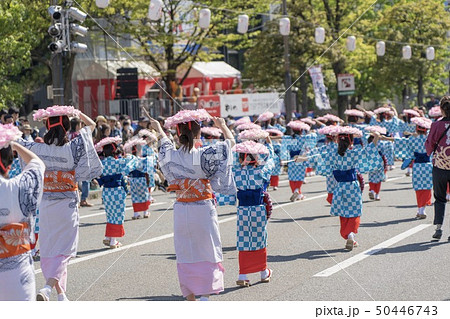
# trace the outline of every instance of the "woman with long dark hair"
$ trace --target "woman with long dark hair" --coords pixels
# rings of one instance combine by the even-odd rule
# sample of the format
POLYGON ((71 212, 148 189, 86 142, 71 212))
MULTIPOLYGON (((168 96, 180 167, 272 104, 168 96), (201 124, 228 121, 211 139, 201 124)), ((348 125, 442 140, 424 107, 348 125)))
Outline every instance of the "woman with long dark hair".
POLYGON ((21 135, 19 129, 12 124, 7 125, 0 125, 0 301, 28 301, 35 300, 36 296, 35 278, 33 260, 31 254, 31 244, 35 241, 32 227, 37 208, 42 197, 45 166, 43 162, 33 153, 15 142, 21 135), (26 165, 21 173, 10 179, 8 174, 14 157, 12 152, 16 152, 21 159, 26 165))
POLYGON ((200 139, 201 134, 199 122, 208 121, 212 118, 204 109, 190 111, 184 110, 167 119, 165 124, 165 128, 175 128, 182 146, 177 150, 174 145, 167 137, 158 121, 150 119, 152 128, 156 130, 160 138, 159 161, 163 173, 170 185, 168 189, 176 192, 177 200, 174 206, 174 239, 178 274, 181 290, 184 297, 191 301, 195 301, 197 296, 201 296, 200 300, 208 300, 210 294, 217 294, 224 290, 223 275, 224 269, 222 265, 223 260, 217 213, 213 197, 213 192, 229 195, 236 194, 232 171, 233 159, 231 149, 234 145, 233 135, 222 118, 213 118, 214 123, 223 133, 225 141, 197 149, 194 147, 196 140, 200 139))
POLYGON ((379 139, 379 133, 372 133, 374 136, 373 142, 364 147, 353 147, 354 137, 362 137, 362 132, 356 128, 348 127, 342 127, 336 132, 338 143, 336 152, 322 153, 305 157, 297 157, 296 161, 304 161, 309 160, 316 163, 320 174, 325 176, 333 174, 337 182, 337 185, 333 193, 333 200, 331 206, 331 215, 335 216, 339 216, 341 226, 340 231, 341 235, 346 241, 345 249, 352 250, 357 244, 355 237, 358 230, 362 213, 362 192, 357 177, 357 172, 364 173, 382 168, 383 163, 376 147, 379 139))
POLYGON ((436 231, 432 238, 439 240, 442 236, 442 228, 445 212, 447 186, 450 181, 450 100, 450 96, 444 96, 440 102, 440 106, 443 118, 431 124, 431 128, 425 143, 426 151, 428 156, 433 155, 433 165, 432 172, 434 196, 435 200, 434 207, 435 212, 434 219, 434 225, 436 225, 436 231))
POLYGON ((102 166, 93 145, 92 138, 92 130, 96 125, 90 118, 71 106, 55 106, 39 110, 34 115, 34 121, 45 121, 48 131, 44 137, 44 143, 40 143, 20 141, 22 145, 34 152, 46 164, 43 199, 39 208, 40 212, 39 220, 40 234, 39 238, 40 244, 41 268, 46 281, 45 287, 41 289, 37 295, 37 301, 49 301, 52 289, 56 288, 58 295, 58 300, 62 301, 66 300, 67 266, 70 259, 76 256, 78 241, 78 232, 79 222, 78 205, 79 201, 78 182, 90 180, 101 175, 102 166), (78 116, 87 125, 80 130, 80 134, 72 140, 68 141, 67 132, 70 128, 69 116, 78 116))

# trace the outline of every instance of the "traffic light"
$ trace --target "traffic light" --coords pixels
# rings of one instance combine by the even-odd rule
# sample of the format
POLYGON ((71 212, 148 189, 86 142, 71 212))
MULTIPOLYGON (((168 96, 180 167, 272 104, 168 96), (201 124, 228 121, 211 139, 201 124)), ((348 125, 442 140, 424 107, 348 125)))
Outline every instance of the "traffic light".
POLYGON ((49 35, 53 38, 53 42, 48 47, 50 51, 55 54, 63 53, 67 52, 71 53, 83 53, 87 51, 87 45, 85 44, 72 41, 73 37, 78 36, 85 37, 88 33, 88 29, 80 24, 84 22, 87 17, 87 14, 77 8, 72 7, 72 1, 66 1, 63 7, 54 5, 48 8, 48 12, 52 19, 52 24, 48 30, 49 35))

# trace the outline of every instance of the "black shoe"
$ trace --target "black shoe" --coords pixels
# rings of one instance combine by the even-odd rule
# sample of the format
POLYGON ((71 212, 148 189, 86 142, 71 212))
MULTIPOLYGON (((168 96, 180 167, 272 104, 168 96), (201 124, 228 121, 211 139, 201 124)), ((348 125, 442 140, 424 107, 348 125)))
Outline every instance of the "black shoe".
POLYGON ((441 239, 442 235, 442 231, 441 229, 437 229, 433 235, 432 238, 440 240, 438 239, 441 239))
POLYGON ((450 235, 448 238, 448 241, 450 241, 450 235))

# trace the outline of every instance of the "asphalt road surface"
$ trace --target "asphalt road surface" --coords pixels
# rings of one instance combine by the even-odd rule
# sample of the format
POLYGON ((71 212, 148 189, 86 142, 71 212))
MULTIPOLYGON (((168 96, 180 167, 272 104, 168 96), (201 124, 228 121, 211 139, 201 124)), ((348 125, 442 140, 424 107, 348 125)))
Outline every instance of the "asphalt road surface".
MULTIPOLYGON (((367 184, 363 194, 364 206, 360 229, 356 239, 360 246, 349 252, 344 250, 345 242, 339 235, 339 218, 330 216, 330 206, 326 201, 325 178, 319 176, 309 177, 302 189, 307 199, 293 203, 288 200, 291 194, 286 175, 281 176, 279 189, 271 192, 274 209, 268 228, 268 266, 274 271, 271 283, 259 283, 259 273, 248 276, 253 285, 248 288, 237 287, 235 283, 238 276, 238 253, 236 249, 236 208, 229 206, 218 208, 221 235, 224 255, 225 279, 225 291, 209 299, 217 301, 329 301, 370 301, 409 300, 438 301, 450 299, 449 283, 450 245, 446 239, 450 234, 448 215, 445 222, 443 238, 438 242, 430 241, 434 230, 432 223, 434 212, 432 207, 427 208, 428 219, 418 221, 414 219, 417 211, 415 195, 411 183, 411 177, 406 177, 399 168, 389 172, 388 181, 382 184, 381 202, 369 201, 367 184)), ((136 301, 142 300, 163 301, 184 301, 179 288, 173 242, 173 194, 156 191, 153 195, 156 201, 151 207, 150 219, 131 220, 133 213, 128 195, 125 228, 126 235, 121 240, 123 247, 116 249, 110 249, 102 244, 106 222, 104 208, 100 199, 92 200, 94 207, 80 209, 80 238, 77 258, 73 258, 68 268, 68 286, 67 295, 69 300, 136 301)), ((45 284, 39 262, 35 262, 38 290, 45 284)), ((54 291, 52 299, 57 299, 54 291)))

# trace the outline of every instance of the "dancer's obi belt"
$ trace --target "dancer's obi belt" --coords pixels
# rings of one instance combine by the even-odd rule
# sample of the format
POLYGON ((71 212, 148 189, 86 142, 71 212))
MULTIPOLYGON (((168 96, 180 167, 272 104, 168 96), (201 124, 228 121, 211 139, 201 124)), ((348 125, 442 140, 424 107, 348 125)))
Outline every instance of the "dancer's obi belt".
POLYGON ((357 174, 355 169, 351 169, 349 170, 335 170, 334 169, 333 174, 337 182, 352 182, 357 180, 357 174))
POLYGON ((113 174, 115 175, 111 175, 103 176, 97 180, 100 186, 102 186, 105 188, 115 188, 120 187, 122 186, 125 190, 127 187, 126 182, 124 179, 122 174, 113 174))
POLYGON ((295 151, 290 151, 289 154, 290 152, 290 157, 292 158, 296 156, 300 155, 301 151, 299 150, 295 151))
POLYGON ((75 179, 75 171, 45 171, 44 184, 44 192, 59 192, 78 191, 78 185, 75 179))
POLYGON ((264 189, 261 188, 254 190, 251 189, 247 190, 238 190, 237 195, 237 197, 239 201, 239 206, 256 206, 264 204, 264 195, 263 190, 264 189))
POLYGON ((19 255, 25 253, 31 249, 30 244, 30 231, 28 223, 25 222, 21 223, 16 223, 8 224, 0 228, 0 259, 14 256, 19 255))
POLYGON ((175 191, 176 193, 177 201, 182 202, 193 202, 211 199, 213 198, 213 192, 210 183, 209 179, 196 179, 198 180, 190 179, 178 179, 180 180, 175 180, 173 184, 169 185, 168 190, 170 192, 175 191))
POLYGON ((140 171, 136 170, 135 170, 131 172, 130 172, 129 176, 135 178, 147 177, 146 176, 146 174, 140 171))
POLYGON ((420 153, 414 152, 414 162, 417 163, 429 163, 430 161, 430 156, 427 155, 427 153, 420 153))

